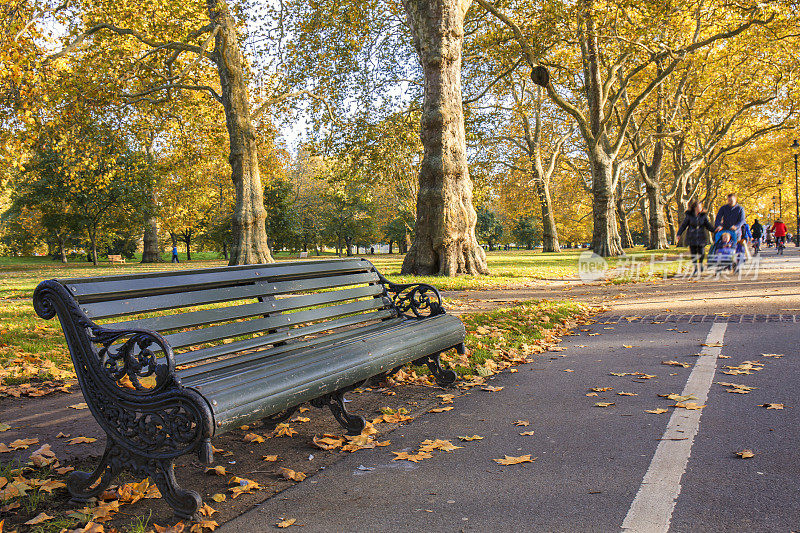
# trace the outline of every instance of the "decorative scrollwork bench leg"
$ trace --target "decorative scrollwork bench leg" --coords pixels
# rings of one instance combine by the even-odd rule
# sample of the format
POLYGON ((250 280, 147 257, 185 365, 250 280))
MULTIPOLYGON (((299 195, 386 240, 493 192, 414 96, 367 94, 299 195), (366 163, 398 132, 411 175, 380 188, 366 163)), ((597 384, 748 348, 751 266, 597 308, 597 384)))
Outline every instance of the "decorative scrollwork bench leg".
POLYGON ((310 402, 312 406, 319 408, 328 406, 335 418, 347 431, 348 435, 360 435, 366 426, 366 420, 363 416, 351 414, 347 410, 344 402, 343 391, 336 391, 338 392, 323 396, 310 402))
POLYGON ((91 473, 76 471, 71 473, 67 481, 67 487, 72 497, 71 502, 84 505, 89 499, 103 493, 123 469, 140 476, 147 476, 158 488, 166 502, 173 508, 176 516, 185 519, 198 519, 197 513, 202 505, 201 496, 195 492, 182 489, 175 478, 173 458, 163 459, 148 458, 134 453, 118 445, 108 438, 105 452, 97 468, 91 473))
POLYGON ((457 376, 456 372, 451 369, 445 369, 441 366, 440 355, 439 353, 414 361, 414 364, 420 366, 424 364, 427 365, 434 377, 438 385, 443 386, 449 386, 456 382, 457 376))

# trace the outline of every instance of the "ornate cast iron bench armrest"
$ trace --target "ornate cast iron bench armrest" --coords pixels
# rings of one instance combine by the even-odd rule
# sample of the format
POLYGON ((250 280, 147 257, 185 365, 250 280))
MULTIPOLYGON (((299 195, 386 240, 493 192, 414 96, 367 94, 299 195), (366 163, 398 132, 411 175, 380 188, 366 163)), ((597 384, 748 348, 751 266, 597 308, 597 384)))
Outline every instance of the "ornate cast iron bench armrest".
POLYGON ((438 289, 428 284, 421 283, 403 284, 392 283, 382 276, 381 277, 383 282, 389 295, 392 299, 396 308, 404 315, 411 317, 420 318, 439 315, 445 313, 442 303, 442 299, 438 289))
POLYGON ((66 288, 57 281, 45 281, 38 286, 34 294, 34 307, 40 317, 50 319, 57 315, 61 323, 80 385, 90 411, 107 434, 106 451, 99 465, 93 473, 75 471, 70 476, 67 484, 75 502, 84 502, 102 492, 121 470, 126 469, 140 475, 149 476, 158 486, 162 494, 180 517, 192 517, 203 503, 198 493, 181 489, 176 482, 173 469, 173 458, 195 451, 203 462, 212 462, 212 450, 210 439, 213 433, 213 416, 205 399, 195 391, 182 387, 175 373, 175 361, 172 348, 159 333, 140 329, 116 329, 97 325, 83 312, 66 288))

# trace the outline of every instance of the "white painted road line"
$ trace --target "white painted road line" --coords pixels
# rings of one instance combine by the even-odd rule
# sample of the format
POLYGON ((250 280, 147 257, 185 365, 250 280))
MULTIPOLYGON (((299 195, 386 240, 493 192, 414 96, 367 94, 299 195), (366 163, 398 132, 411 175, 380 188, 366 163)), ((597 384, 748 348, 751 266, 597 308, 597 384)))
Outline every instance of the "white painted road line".
MULTIPOLYGON (((636 496, 622 525, 622 531, 640 533, 665 533, 669 530, 672 513, 681 489, 681 479, 686 469, 695 437, 698 434, 702 410, 691 410, 675 408, 636 496)), ((704 346, 700 356, 691 373, 682 394, 695 396, 695 400, 689 400, 701 405, 705 403, 714 378, 718 357, 721 351, 720 346, 704 346)), ((714 323, 706 339, 706 345, 722 344, 728 323, 714 323)))

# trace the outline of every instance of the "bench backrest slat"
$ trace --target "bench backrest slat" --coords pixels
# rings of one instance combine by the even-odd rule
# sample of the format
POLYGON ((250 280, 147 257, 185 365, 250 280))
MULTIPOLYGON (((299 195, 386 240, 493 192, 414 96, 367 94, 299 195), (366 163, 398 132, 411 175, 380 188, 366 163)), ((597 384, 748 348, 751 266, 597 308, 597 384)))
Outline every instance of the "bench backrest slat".
POLYGON ((295 292, 323 289, 377 282, 379 278, 375 272, 362 273, 295 280, 269 283, 265 280, 259 280, 247 285, 235 285, 210 289, 186 290, 182 292, 136 297, 92 303, 82 303, 81 308, 91 318, 96 320, 126 315, 203 305, 235 300, 273 296, 295 292))
POLYGON ((319 277, 325 273, 336 273, 340 274, 372 271, 373 267, 369 261, 354 259, 346 260, 305 261, 294 263, 279 263, 233 267, 135 275, 113 276, 91 279, 69 279, 61 281, 79 303, 106 300, 118 300, 128 297, 186 291, 194 287, 210 288, 258 281, 264 279, 270 282, 309 277, 319 277))
POLYGON ((383 291, 383 287, 378 284, 325 292, 307 294, 219 308, 206 309, 177 314, 111 323, 108 327, 124 329, 143 329, 162 332, 180 328, 193 327, 222 322, 287 311, 311 306, 324 305, 354 299, 379 296, 383 291))

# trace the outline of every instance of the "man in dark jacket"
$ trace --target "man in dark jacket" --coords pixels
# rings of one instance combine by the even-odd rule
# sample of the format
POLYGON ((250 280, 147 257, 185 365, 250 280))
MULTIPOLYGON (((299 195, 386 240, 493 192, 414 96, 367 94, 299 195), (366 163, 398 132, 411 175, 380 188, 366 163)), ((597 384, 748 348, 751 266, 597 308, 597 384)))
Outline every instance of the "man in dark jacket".
POLYGON ((690 252, 694 268, 694 273, 698 275, 703 271, 703 263, 705 255, 705 247, 707 243, 707 235, 706 231, 713 231, 713 228, 701 202, 694 200, 689 204, 689 209, 686 211, 684 219, 679 228, 677 235, 678 239, 686 231, 686 243, 689 247, 690 252))
POLYGON ((727 203, 719 208, 715 221, 716 232, 724 229, 728 229, 736 231, 738 237, 741 226, 745 223, 745 212, 742 206, 738 205, 736 196, 733 192, 727 195, 727 203))

